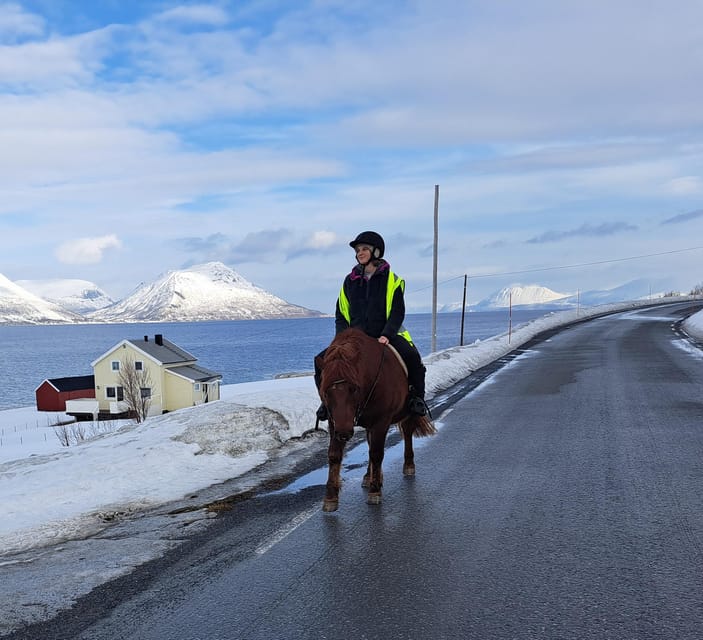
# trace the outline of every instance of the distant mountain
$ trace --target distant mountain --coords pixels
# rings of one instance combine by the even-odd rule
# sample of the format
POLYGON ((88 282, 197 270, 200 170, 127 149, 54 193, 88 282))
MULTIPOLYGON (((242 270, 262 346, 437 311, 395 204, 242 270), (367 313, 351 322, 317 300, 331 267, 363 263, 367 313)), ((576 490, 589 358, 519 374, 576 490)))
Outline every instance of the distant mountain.
POLYGON ((537 285, 516 285, 499 290, 471 307, 477 310, 504 308, 511 306, 541 306, 565 299, 569 294, 558 293, 545 287, 537 285))
MULTIPOLYGON (((612 289, 583 291, 575 294, 558 293, 548 288, 538 285, 515 285, 501 289, 473 305, 468 305, 468 310, 479 311, 506 308, 510 306, 517 307, 547 310, 551 309, 570 308, 579 305, 589 306, 650 298, 655 299, 663 297, 664 293, 667 289, 667 281, 652 281, 645 279, 637 279, 612 289)), ((461 311, 461 302, 443 305, 438 311, 442 312, 452 312, 461 311)))
POLYGON ((323 316, 320 312, 291 304, 254 285, 221 262, 210 262, 182 270, 169 271, 150 284, 143 284, 125 299, 110 306, 92 313, 87 316, 93 320, 105 322, 193 322, 197 321, 309 317, 323 316))
POLYGON ((48 279, 44 280, 16 280, 16 284, 43 299, 56 304, 75 313, 86 314, 114 304, 114 300, 95 284, 86 280, 74 279, 48 279))
POLYGON ((80 315, 73 313, 39 297, 0 274, 0 324, 51 324, 80 322, 84 320, 80 315))
POLYGON ((571 295, 563 301, 566 303, 575 304, 579 303, 583 305, 591 306, 629 300, 639 300, 647 298, 655 299, 663 297, 665 291, 670 290, 665 280, 657 281, 652 281, 645 279, 637 279, 608 290, 593 290, 582 292, 577 295, 571 295))

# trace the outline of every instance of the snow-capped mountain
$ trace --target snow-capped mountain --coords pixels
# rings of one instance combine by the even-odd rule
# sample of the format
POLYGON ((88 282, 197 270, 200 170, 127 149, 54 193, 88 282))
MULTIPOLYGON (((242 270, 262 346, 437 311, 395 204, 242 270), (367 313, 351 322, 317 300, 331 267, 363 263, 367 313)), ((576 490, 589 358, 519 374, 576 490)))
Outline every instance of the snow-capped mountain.
POLYGON ((221 262, 210 262, 182 270, 168 271, 153 283, 140 285, 131 295, 113 305, 89 314, 90 319, 106 322, 137 322, 142 321, 193 322, 198 321, 306 317, 322 316, 320 312, 293 305, 254 285, 221 262))
POLYGON ((545 287, 537 285, 516 285, 501 289, 490 296, 482 300, 471 308, 478 310, 504 308, 511 306, 535 306, 548 304, 563 300, 569 296, 569 294, 559 293, 545 287))
MULTIPOLYGON (((515 285, 501 289, 473 305, 469 305, 470 310, 479 311, 506 308, 510 306, 519 307, 554 309, 575 307, 579 305, 589 306, 650 298, 661 298, 666 290, 666 281, 653 282, 645 279, 637 279, 611 289, 599 290, 590 290, 577 293, 560 293, 539 285, 515 285)), ((443 305, 439 312, 452 312, 461 311, 461 302, 443 305)))
POLYGON ((586 305, 590 306, 628 300, 639 300, 647 298, 661 298, 666 291, 671 289, 666 281, 652 281, 645 279, 637 279, 608 290, 593 290, 582 292, 577 295, 572 295, 564 300, 565 303, 586 305))
POLYGON ((16 284, 39 297, 78 314, 86 314, 114 304, 114 300, 95 284, 87 280, 73 279, 46 279, 44 280, 16 280, 16 284))
POLYGON ((6 278, 4 275, 0 274, 0 324, 46 324, 69 323, 83 321, 82 317, 41 298, 6 278))

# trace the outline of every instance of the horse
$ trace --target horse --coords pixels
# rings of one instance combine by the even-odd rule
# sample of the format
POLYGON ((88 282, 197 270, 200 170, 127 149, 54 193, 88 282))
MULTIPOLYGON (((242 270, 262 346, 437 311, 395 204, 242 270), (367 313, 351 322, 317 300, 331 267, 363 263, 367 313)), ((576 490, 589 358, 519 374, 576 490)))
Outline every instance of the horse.
POLYGON ((409 391, 406 368, 396 351, 389 345, 385 345, 357 329, 351 328, 338 333, 317 363, 322 372, 319 394, 329 413, 328 477, 322 511, 329 512, 338 510, 341 485, 341 466, 345 444, 353 437, 355 424, 365 428, 369 456, 367 469, 361 486, 368 488, 367 504, 381 504, 381 492, 383 481, 382 465, 387 434, 392 424, 397 424, 404 441, 404 455, 403 474, 409 476, 415 475, 414 455, 412 437, 425 437, 437 432, 429 417, 409 413, 407 406, 409 391))

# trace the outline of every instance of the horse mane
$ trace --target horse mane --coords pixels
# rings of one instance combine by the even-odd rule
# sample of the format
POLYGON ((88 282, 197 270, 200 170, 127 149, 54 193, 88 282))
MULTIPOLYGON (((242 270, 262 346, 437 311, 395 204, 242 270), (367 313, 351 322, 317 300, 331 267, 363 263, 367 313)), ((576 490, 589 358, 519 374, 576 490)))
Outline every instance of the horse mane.
POLYGON ((363 374, 364 368, 362 367, 364 354, 373 343, 365 333, 355 329, 349 329, 337 335, 327 349, 324 358, 321 389, 325 389, 331 384, 340 380, 345 380, 360 387, 363 385, 363 374))

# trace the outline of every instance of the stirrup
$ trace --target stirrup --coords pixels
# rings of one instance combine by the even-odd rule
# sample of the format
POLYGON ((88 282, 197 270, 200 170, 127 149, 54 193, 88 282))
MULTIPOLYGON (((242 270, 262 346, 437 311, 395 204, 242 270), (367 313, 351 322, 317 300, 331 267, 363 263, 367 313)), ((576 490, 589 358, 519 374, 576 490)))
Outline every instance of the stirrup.
POLYGON ((412 396, 408 402, 408 410, 412 413, 421 416, 427 415, 427 407, 424 401, 421 397, 417 396, 412 396))

